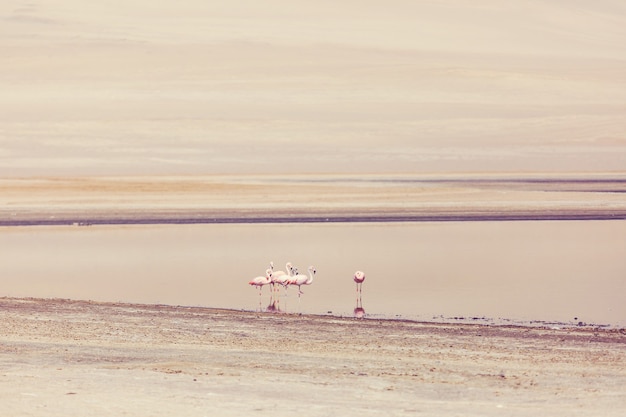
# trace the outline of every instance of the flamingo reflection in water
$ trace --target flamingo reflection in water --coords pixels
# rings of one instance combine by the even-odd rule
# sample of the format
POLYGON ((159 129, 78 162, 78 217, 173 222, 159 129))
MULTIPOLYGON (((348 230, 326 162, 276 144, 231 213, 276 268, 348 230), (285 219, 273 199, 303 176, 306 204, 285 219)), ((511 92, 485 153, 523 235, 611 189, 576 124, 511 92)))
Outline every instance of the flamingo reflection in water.
POLYGON ((266 271, 266 275, 256 277, 249 281, 249 285, 256 286, 259 290, 259 311, 263 311, 262 303, 261 299, 262 295, 262 287, 266 285, 270 285, 270 297, 269 304, 264 310, 268 312, 281 312, 286 311, 280 305, 280 292, 277 285, 282 285, 285 289, 285 298, 287 295, 287 286, 294 285, 298 287, 298 301, 303 293, 301 289, 301 285, 311 285, 315 276, 316 270, 312 265, 307 270, 308 274, 299 274, 296 267, 295 269, 289 261, 286 265, 287 272, 283 271, 274 271, 274 264, 270 261, 270 267, 266 271))
POLYGON ((269 303, 266 309, 266 312, 277 313, 282 313, 283 311, 280 306, 280 300, 279 296, 276 296, 272 295, 270 299, 269 303))
POLYGON ((364 272, 360 271, 356 271, 353 278, 356 284, 356 306, 354 310, 354 317, 361 318, 365 317, 365 311, 362 304, 362 284, 365 280, 365 276, 364 272))
POLYGON ((296 272, 296 268, 294 268, 291 262, 287 262, 285 267, 286 271, 274 271, 274 263, 270 261, 270 268, 272 272, 272 278, 271 282, 272 290, 272 294, 269 305, 266 309, 267 312, 280 313, 285 312, 280 305, 280 301, 281 295, 279 286, 284 287, 284 296, 287 297, 287 288, 291 279, 296 272))

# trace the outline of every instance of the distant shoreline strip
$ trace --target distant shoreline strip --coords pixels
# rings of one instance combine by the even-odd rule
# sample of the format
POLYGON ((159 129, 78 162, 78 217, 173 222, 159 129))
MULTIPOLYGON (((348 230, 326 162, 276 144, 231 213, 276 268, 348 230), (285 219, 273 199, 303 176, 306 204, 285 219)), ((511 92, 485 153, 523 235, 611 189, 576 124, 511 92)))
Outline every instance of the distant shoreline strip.
POLYGON ((0 227, 25 226, 80 226, 103 225, 156 225, 219 224, 283 224, 292 223, 296 224, 311 223, 385 223, 408 222, 484 222, 507 221, 593 221, 626 220, 626 211, 617 213, 536 213, 450 214, 364 215, 347 215, 277 216, 254 215, 246 216, 168 216, 88 217, 74 218, 68 217, 48 218, 12 219, 0 219, 0 227))

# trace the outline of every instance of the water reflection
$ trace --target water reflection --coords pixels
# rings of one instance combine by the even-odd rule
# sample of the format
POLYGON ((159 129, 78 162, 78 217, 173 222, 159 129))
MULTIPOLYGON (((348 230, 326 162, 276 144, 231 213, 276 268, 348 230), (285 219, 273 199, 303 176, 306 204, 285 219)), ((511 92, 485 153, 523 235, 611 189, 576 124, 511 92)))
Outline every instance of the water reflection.
POLYGON ((265 311, 268 312, 275 313, 279 313, 284 312, 281 310, 280 301, 280 296, 276 296, 272 295, 269 302, 268 306, 267 306, 265 311))
POLYGON ((265 297, 260 292, 259 297, 257 312, 280 313, 299 313, 301 306, 301 300, 299 296, 296 308, 292 304, 290 310, 288 303, 289 299, 294 297, 289 297, 287 293, 287 288, 284 286, 282 292, 279 285, 275 285, 275 288, 270 288, 270 294, 268 304, 264 304, 265 297))
POLYGON ((568 322, 574 317, 585 323, 625 325, 626 307, 623 298, 626 285, 623 255, 626 250, 626 221, 556 222, 473 222, 378 224, 200 225, 11 228, 0 231, 0 264, 2 268, 2 296, 82 299, 195 306, 295 313, 338 315, 429 320, 439 317, 483 317, 524 323, 537 320, 568 322), (298 301, 297 288, 275 288, 279 294, 272 296, 270 291, 246 285, 252 277, 263 274, 261 267, 277 255, 303 265, 313 261, 319 270, 314 283, 303 291, 307 294, 298 301), (366 295, 359 297, 350 281, 358 267, 368 272, 366 295), (259 245, 259 235, 271 238, 259 245), (365 300, 368 304, 367 315, 364 310, 365 300))
POLYGON ((365 316, 365 309, 363 308, 362 299, 361 295, 359 294, 356 299, 356 305, 354 309, 354 317, 357 318, 364 318, 365 316))

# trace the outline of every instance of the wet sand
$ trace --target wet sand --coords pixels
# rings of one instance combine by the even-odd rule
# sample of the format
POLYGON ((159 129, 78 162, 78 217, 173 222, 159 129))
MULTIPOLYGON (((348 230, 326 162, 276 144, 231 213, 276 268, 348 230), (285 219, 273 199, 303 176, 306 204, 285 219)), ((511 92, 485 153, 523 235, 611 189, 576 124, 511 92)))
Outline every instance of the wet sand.
POLYGON ((623 330, 583 328, 561 329, 424 323, 405 321, 363 320, 288 314, 283 315, 200 308, 58 300, 1 298, 0 303, 0 412, 4 415, 20 416, 161 415, 300 415, 304 416, 343 415, 507 415, 514 416, 546 414, 557 416, 596 415, 621 417, 626 409, 624 390, 626 383, 626 335, 623 330))

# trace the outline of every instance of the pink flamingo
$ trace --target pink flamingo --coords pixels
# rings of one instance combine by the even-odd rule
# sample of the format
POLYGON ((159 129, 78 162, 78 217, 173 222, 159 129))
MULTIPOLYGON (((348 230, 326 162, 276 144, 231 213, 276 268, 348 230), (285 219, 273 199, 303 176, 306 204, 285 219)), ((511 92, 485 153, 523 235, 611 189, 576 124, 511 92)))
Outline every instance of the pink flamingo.
POLYGON ((357 287, 356 291, 357 297, 356 302, 356 306, 354 310, 354 316, 357 318, 361 318, 365 317, 365 311, 362 304, 362 284, 365 279, 365 274, 361 271, 356 271, 353 278, 355 282, 357 287))
POLYGON ((286 293, 286 287, 288 284, 288 282, 293 275, 294 269, 291 263, 289 262, 286 263, 286 267, 287 273, 283 271, 273 271, 274 266, 272 261, 270 263, 270 267, 272 271, 272 285, 280 284, 284 287, 286 293))
POLYGON ((364 272, 360 271, 356 271, 353 278, 356 284, 356 289, 357 293, 361 293, 362 291, 362 284, 365 280, 365 276, 364 272))
POLYGON ((301 289, 301 285, 311 285, 313 281, 316 271, 313 266, 309 266, 308 271, 309 272, 308 276, 303 274, 298 274, 296 269, 294 269, 294 275, 288 280, 288 285, 297 285, 299 293, 298 292, 299 299, 302 293, 301 289))
POLYGON ((261 296, 262 292, 262 288, 263 286, 271 283, 272 281, 272 273, 271 269, 268 268, 266 271, 266 275, 264 276, 258 276, 249 281, 249 285, 258 287, 259 289, 259 296, 261 296))

